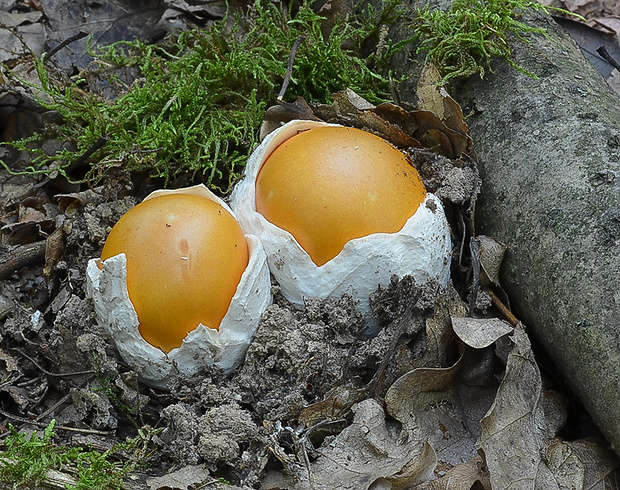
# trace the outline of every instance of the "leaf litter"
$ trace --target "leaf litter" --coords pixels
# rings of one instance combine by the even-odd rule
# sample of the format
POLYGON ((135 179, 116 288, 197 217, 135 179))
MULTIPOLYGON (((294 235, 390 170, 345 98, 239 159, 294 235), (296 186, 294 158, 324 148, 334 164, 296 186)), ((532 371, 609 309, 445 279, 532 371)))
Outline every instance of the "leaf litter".
MULTIPOLYGON (((564 440, 559 434, 567 418, 566 401, 541 372, 523 324, 512 325, 497 317, 495 309, 474 309, 462 300, 471 268, 464 243, 472 237, 481 243, 481 289, 499 287, 498 272, 503 250, 501 245, 473 235, 472 207, 480 188, 472 145, 460 108, 436 82, 431 67, 418 88, 420 106, 414 109, 388 104, 372 105, 350 90, 336 95, 332 105, 311 106, 299 100, 307 116, 369 129, 408 149, 428 188, 442 199, 451 221, 456 246, 453 284, 442 290, 433 284, 420 286, 407 276, 374 293, 371 304, 381 330, 369 336, 350 298, 310 302, 297 311, 273 288, 275 301, 265 314, 242 367, 227 380, 213 371, 191 380, 178 380, 169 393, 147 388, 121 360, 97 323, 90 300, 85 296, 85 261, 98 255, 111 226, 147 192, 119 168, 98 188, 85 190, 75 187, 55 189, 45 177, 10 177, 3 169, 1 214, 3 283, 0 287, 2 423, 28 431, 44 428, 54 418, 58 443, 107 449, 145 426, 162 430, 148 435, 153 451, 144 461, 147 465, 124 483, 124 488, 217 488, 228 482, 239 488, 471 489, 476 488, 617 488, 617 459, 600 440, 564 440), (22 247, 37 240, 42 232, 49 236, 41 249, 26 251, 22 247), (43 264, 48 267, 47 281, 43 276, 43 264)), ((267 114, 265 125, 285 120, 290 107, 282 104, 267 114)))

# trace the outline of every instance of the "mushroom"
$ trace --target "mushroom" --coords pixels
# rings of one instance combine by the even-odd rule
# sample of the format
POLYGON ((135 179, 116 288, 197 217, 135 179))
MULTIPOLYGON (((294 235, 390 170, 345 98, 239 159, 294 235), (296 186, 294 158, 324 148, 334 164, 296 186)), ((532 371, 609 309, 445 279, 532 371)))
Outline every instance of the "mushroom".
POLYGON ((345 292, 358 301, 361 312, 370 317, 369 295, 380 285, 387 285, 392 275, 412 275, 419 284, 435 279, 444 287, 449 279, 451 252, 450 229, 439 199, 426 191, 415 169, 404 154, 383 139, 363 131, 320 122, 299 120, 290 122, 268 135, 248 160, 244 178, 236 185, 231 198, 231 206, 246 231, 259 237, 266 252, 270 270, 280 286, 283 294, 293 305, 302 306, 307 298, 338 298, 345 292))
POLYGON ((241 362, 263 312, 271 300, 270 281, 265 255, 259 240, 250 234, 246 236, 229 207, 204 186, 195 186, 186 189, 156 191, 124 215, 112 229, 104 246, 101 259, 90 259, 87 269, 88 285, 99 321, 105 326, 124 360, 135 369, 145 382, 155 386, 165 387, 174 372, 189 377, 210 366, 216 366, 229 373, 241 362))

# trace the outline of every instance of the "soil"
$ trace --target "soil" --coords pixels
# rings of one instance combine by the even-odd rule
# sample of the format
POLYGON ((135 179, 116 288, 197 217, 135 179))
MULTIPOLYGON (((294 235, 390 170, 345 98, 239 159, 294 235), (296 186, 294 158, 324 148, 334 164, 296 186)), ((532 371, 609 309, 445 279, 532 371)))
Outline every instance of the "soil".
MULTIPOLYGON (((106 237, 114 223, 155 185, 147 180, 146 186, 121 171, 108 177, 101 188, 61 192, 48 177, 11 176, 2 170, 3 254, 21 257, 27 232, 44 239, 47 232, 61 234, 60 240, 47 240, 47 249, 12 270, 7 269, 0 288, 2 384, 0 396, 4 436, 8 433, 8 425, 31 431, 33 422, 40 429, 56 419, 57 443, 107 449, 137 434, 138 428, 162 429, 151 436, 151 445, 156 448, 140 478, 129 483, 131 488, 158 488, 154 478, 198 465, 202 478, 222 479, 245 488, 258 488, 267 472, 292 471, 288 459, 295 459, 295 438, 312 428, 312 443, 317 447, 347 426, 351 419, 353 405, 365 399, 384 396, 386 389, 399 377, 418 365, 426 350, 425 319, 433 313, 438 285, 417 286, 411 278, 395 280, 386 288, 379 288, 372 298, 373 313, 382 328, 379 334, 370 339, 354 301, 345 296, 336 301, 309 300, 302 310, 294 309, 279 293, 277 283, 273 282, 274 303, 267 309, 242 366, 228 379, 215 371, 189 380, 177 379, 169 392, 154 390, 138 381, 138 375, 122 362, 113 343, 99 325, 86 291, 85 270, 88 259, 99 256, 106 237)), ((432 188, 447 197, 456 183, 458 201, 463 201, 463 172, 444 158, 427 159, 434 167, 432 188), (450 170, 458 177, 450 180, 450 170)))
MULTIPOLYGON (((27 433, 40 431, 56 419, 54 443, 106 451, 130 437, 144 441, 135 454, 115 452, 118 461, 140 456, 146 464, 123 480, 123 489, 275 488, 409 488, 460 471, 461 488, 490 488, 487 464, 476 453, 478 439, 485 430, 479 423, 493 404, 514 343, 505 336, 505 323, 481 350, 455 339, 450 316, 499 316, 480 281, 496 282, 485 263, 479 269, 469 255, 474 205, 481 186, 474 158, 447 158, 425 148, 408 150, 428 189, 442 200, 453 233, 452 283, 443 290, 436 284, 417 285, 410 277, 397 278, 371 295, 371 306, 379 329, 371 336, 351 297, 326 301, 310 300, 299 310, 288 304, 272 279, 273 303, 265 313, 243 363, 229 378, 213 370, 191 379, 173 379, 169 391, 151 388, 121 359, 114 344, 98 321, 85 285, 87 260, 100 256, 107 235, 119 217, 163 183, 143 175, 127 174, 120 167, 110 172, 98 188, 72 184, 58 176, 17 176, 0 167, 0 440, 10 435, 9 426, 27 433), (343 472, 349 461, 354 466, 351 475, 343 472), (359 463, 373 468, 366 475, 359 463), (397 410, 394 399, 403 399, 397 410)), ((527 436, 493 432, 506 438, 484 448, 490 456, 522 441, 526 447, 518 458, 540 463, 543 445, 538 440, 541 421, 561 420, 549 425, 558 428, 566 418, 562 400, 541 415, 538 401, 542 388, 532 382, 514 398, 533 402, 525 415, 531 415, 537 429, 527 436), (534 447, 534 457, 525 451, 534 447)), ((389 125, 342 95, 331 111, 351 122, 373 123, 375 131, 389 125)), ((443 124, 427 110, 424 121, 431 129, 425 137, 436 147, 431 132, 445 140, 443 124)), ((450 146, 468 148, 472 141, 459 133, 450 146)), ((504 420, 528 420, 522 413, 503 412, 504 420)), ((19 157, 0 147, 1 156, 10 165, 19 157)), ((385 114, 407 121, 400 110, 382 108, 385 114)), ((573 424, 573 439, 595 431, 577 432, 583 425, 573 424)), ((545 377, 545 401, 550 406, 550 380, 545 377)), ((506 482, 523 471, 520 467, 501 481, 506 482)), ((539 376, 538 368, 533 361, 528 365, 539 376)), ((613 474, 601 464, 601 474, 613 474)), ((47 482, 45 488, 64 488, 47 482)))

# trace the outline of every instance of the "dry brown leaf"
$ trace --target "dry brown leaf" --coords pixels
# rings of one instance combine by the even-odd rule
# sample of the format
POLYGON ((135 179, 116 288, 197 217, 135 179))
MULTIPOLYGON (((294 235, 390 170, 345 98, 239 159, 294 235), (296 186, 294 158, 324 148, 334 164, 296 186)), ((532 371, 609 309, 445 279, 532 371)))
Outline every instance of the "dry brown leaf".
POLYGON ((439 479, 426 482, 416 487, 415 490, 470 490, 475 487, 478 490, 490 490, 489 475, 483 460, 480 456, 476 456, 472 460, 455 466, 446 471, 442 474, 439 474, 439 479))
POLYGON ((45 261, 45 265, 43 269, 43 273, 48 280, 50 278, 55 266, 65 253, 65 238, 63 228, 59 227, 46 238, 45 261))
POLYGON ((457 317, 452 317, 452 326, 457 336, 467 345, 476 349, 481 349, 489 346, 503 336, 512 332, 513 328, 509 323, 497 318, 479 318, 457 317))
POLYGON ((479 254, 481 269, 481 284, 486 285, 491 284, 496 286, 500 286, 499 279, 499 273, 506 249, 506 245, 490 237, 483 235, 479 235, 474 239, 478 242, 479 248, 479 254))
POLYGON ((449 368, 422 368, 413 370, 399 378, 389 389, 385 396, 386 411, 401 423, 403 427, 413 432, 418 440, 427 440, 436 452, 440 461, 455 465, 471 460, 476 454, 475 446, 476 438, 468 429, 468 422, 464 420, 466 407, 461 406, 461 400, 454 390, 459 384, 458 376, 461 358, 449 368))
POLYGON ((260 142, 270 133, 284 124, 295 119, 302 120, 317 120, 312 109, 303 98, 299 97, 292 103, 281 101, 277 104, 268 108, 265 113, 259 132, 260 142))
POLYGON ((28 54, 32 51, 38 56, 42 54, 44 50, 45 37, 43 24, 40 22, 43 16, 41 12, 34 11, 26 12, 10 12, 0 11, 0 63, 5 63, 9 61, 15 61, 28 54))
POLYGON ((620 32, 620 15, 613 15, 606 17, 593 19, 592 21, 595 25, 595 26, 599 27, 603 29, 607 32, 611 32, 616 34, 617 37, 620 32))
POLYGON ((432 63, 428 63, 423 68, 420 75, 417 86, 418 106, 419 110, 425 110, 433 112, 441 119, 445 118, 444 111, 443 95, 440 93, 439 84, 442 78, 437 68, 432 63))
POLYGON ((93 189, 87 189, 82 191, 63 194, 55 194, 55 199, 58 203, 59 207, 62 212, 66 212, 68 210, 74 210, 85 205, 90 203, 95 204, 99 204, 103 199, 103 195, 101 194, 102 188, 100 187, 93 189))
MULTIPOLYGON (((473 350, 468 355, 466 372, 461 358, 449 368, 426 367, 412 370, 399 378, 388 390, 385 396, 386 411, 412 431, 422 440, 428 440, 437 453, 439 460, 452 466, 472 459, 476 455, 475 444, 479 430, 479 421, 492 403, 496 388, 495 384, 485 382, 486 378, 495 376, 494 363, 488 363, 473 350)), ((455 343, 449 339, 453 336, 450 317, 465 314, 466 308, 458 296, 451 297, 449 293, 439 296, 434 315, 426 323, 427 347, 423 360, 427 366, 440 366, 445 364, 449 352, 454 350, 455 343)))
MULTIPOLYGON (((463 113, 460 106, 448 93, 444 86, 440 84, 441 76, 435 65, 428 63, 423 69, 417 85, 417 93, 420 111, 428 111, 436 115, 449 131, 442 131, 449 139, 452 145, 453 156, 443 153, 446 156, 453 158, 459 158, 464 153, 470 151, 473 143, 472 139, 468 135, 468 127, 464 120, 463 113)), ((423 141, 424 145, 429 146, 423 141)))
POLYGON ((424 355, 426 365, 433 366, 445 366, 446 360, 449 342, 452 336, 451 317, 456 316, 465 316, 467 313, 467 306, 460 298, 457 292, 450 284, 447 289, 440 294, 438 294, 433 315, 426 320, 426 326, 427 342, 426 351, 424 355))
POLYGON ((559 7, 567 10, 571 12, 580 14, 587 18, 596 17, 601 17, 609 15, 620 15, 620 4, 615 0, 539 0, 541 4, 546 6, 559 7))
POLYGON ((147 484, 150 490, 188 490, 206 482, 210 482, 214 483, 218 481, 209 475, 209 471, 202 465, 189 465, 166 475, 159 477, 151 477, 147 478, 147 484))
POLYGON ((420 427, 416 420, 418 414, 425 412, 432 406, 448 399, 448 393, 456 377, 460 363, 460 359, 448 368, 420 368, 412 370, 399 378, 388 390, 385 396, 386 409, 389 414, 413 430, 420 427))
POLYGON ((554 441, 547 448, 546 458, 549 466, 555 475, 562 488, 579 490, 585 488, 592 490, 611 490, 620 488, 620 463, 617 456, 609 449, 595 442, 587 441, 574 441, 570 442, 554 441))
POLYGON ((387 488, 410 488, 431 478, 436 465, 436 457, 432 447, 405 431, 398 436, 386 425, 385 414, 380 404, 374 399, 367 399, 353 406, 354 417, 353 422, 328 444, 317 450, 318 458, 308 466, 308 478, 290 487, 295 490, 326 490, 335 488, 357 490, 387 488))
POLYGON ((458 158, 471 149, 471 138, 450 128, 433 112, 426 110, 407 111, 401 107, 384 102, 376 107, 373 112, 396 127, 401 128, 419 142, 418 147, 423 146, 452 159, 458 158))
POLYGON ((293 104, 281 103, 268 109, 261 130, 261 139, 283 123, 293 119, 319 119, 323 121, 358 128, 377 134, 401 149, 420 148, 426 147, 452 159, 456 159, 471 151, 472 140, 467 134, 467 126, 463 121, 460 106, 442 89, 437 107, 441 110, 442 117, 429 110, 408 111, 394 104, 385 103, 375 106, 367 101, 350 89, 332 95, 333 104, 316 104, 311 109, 302 99, 293 104))
MULTIPOLYGON (((335 123, 358 128, 378 134, 400 148, 423 147, 412 135, 414 129, 391 119, 383 114, 378 114, 378 109, 384 105, 377 107, 367 101, 350 89, 334 94, 332 105, 321 104, 314 107, 314 112, 316 116, 327 122, 335 123)), ((403 110, 391 104, 387 106, 403 110)))
POLYGON ((482 433, 478 443, 479 448, 483 451, 490 474, 492 489, 516 489, 549 490, 560 489, 557 479, 546 464, 542 456, 546 449, 544 440, 548 433, 547 424, 541 401, 542 391, 542 383, 539 369, 535 361, 528 337, 520 324, 515 328, 512 338, 514 346, 508 356, 504 379, 499 387, 494 404, 481 422, 482 433))

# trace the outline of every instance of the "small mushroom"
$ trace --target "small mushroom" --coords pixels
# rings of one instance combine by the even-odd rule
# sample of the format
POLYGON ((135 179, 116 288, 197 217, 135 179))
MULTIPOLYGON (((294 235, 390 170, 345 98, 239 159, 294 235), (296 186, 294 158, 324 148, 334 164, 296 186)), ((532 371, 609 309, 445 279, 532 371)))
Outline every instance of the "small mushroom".
POLYGON ((164 387, 173 373, 190 376, 213 364, 229 373, 241 362, 263 312, 271 300, 269 274, 263 249, 257 237, 245 235, 230 208, 202 185, 173 191, 157 191, 126 213, 113 228, 103 249, 101 259, 91 259, 87 269, 88 285, 100 323, 106 326, 122 357, 150 384, 164 387))
POLYGON ((363 131, 315 121, 291 121, 267 136, 248 161, 244 178, 234 189, 230 203, 245 230, 259 237, 265 249, 270 270, 280 285, 283 296, 299 307, 309 298, 337 298, 345 292, 357 300, 363 313, 370 314, 369 297, 379 284, 388 285, 391 275, 412 275, 420 284, 432 279, 445 286, 448 282, 451 254, 450 230, 440 200, 426 191, 415 169, 404 154, 383 139, 363 131))

